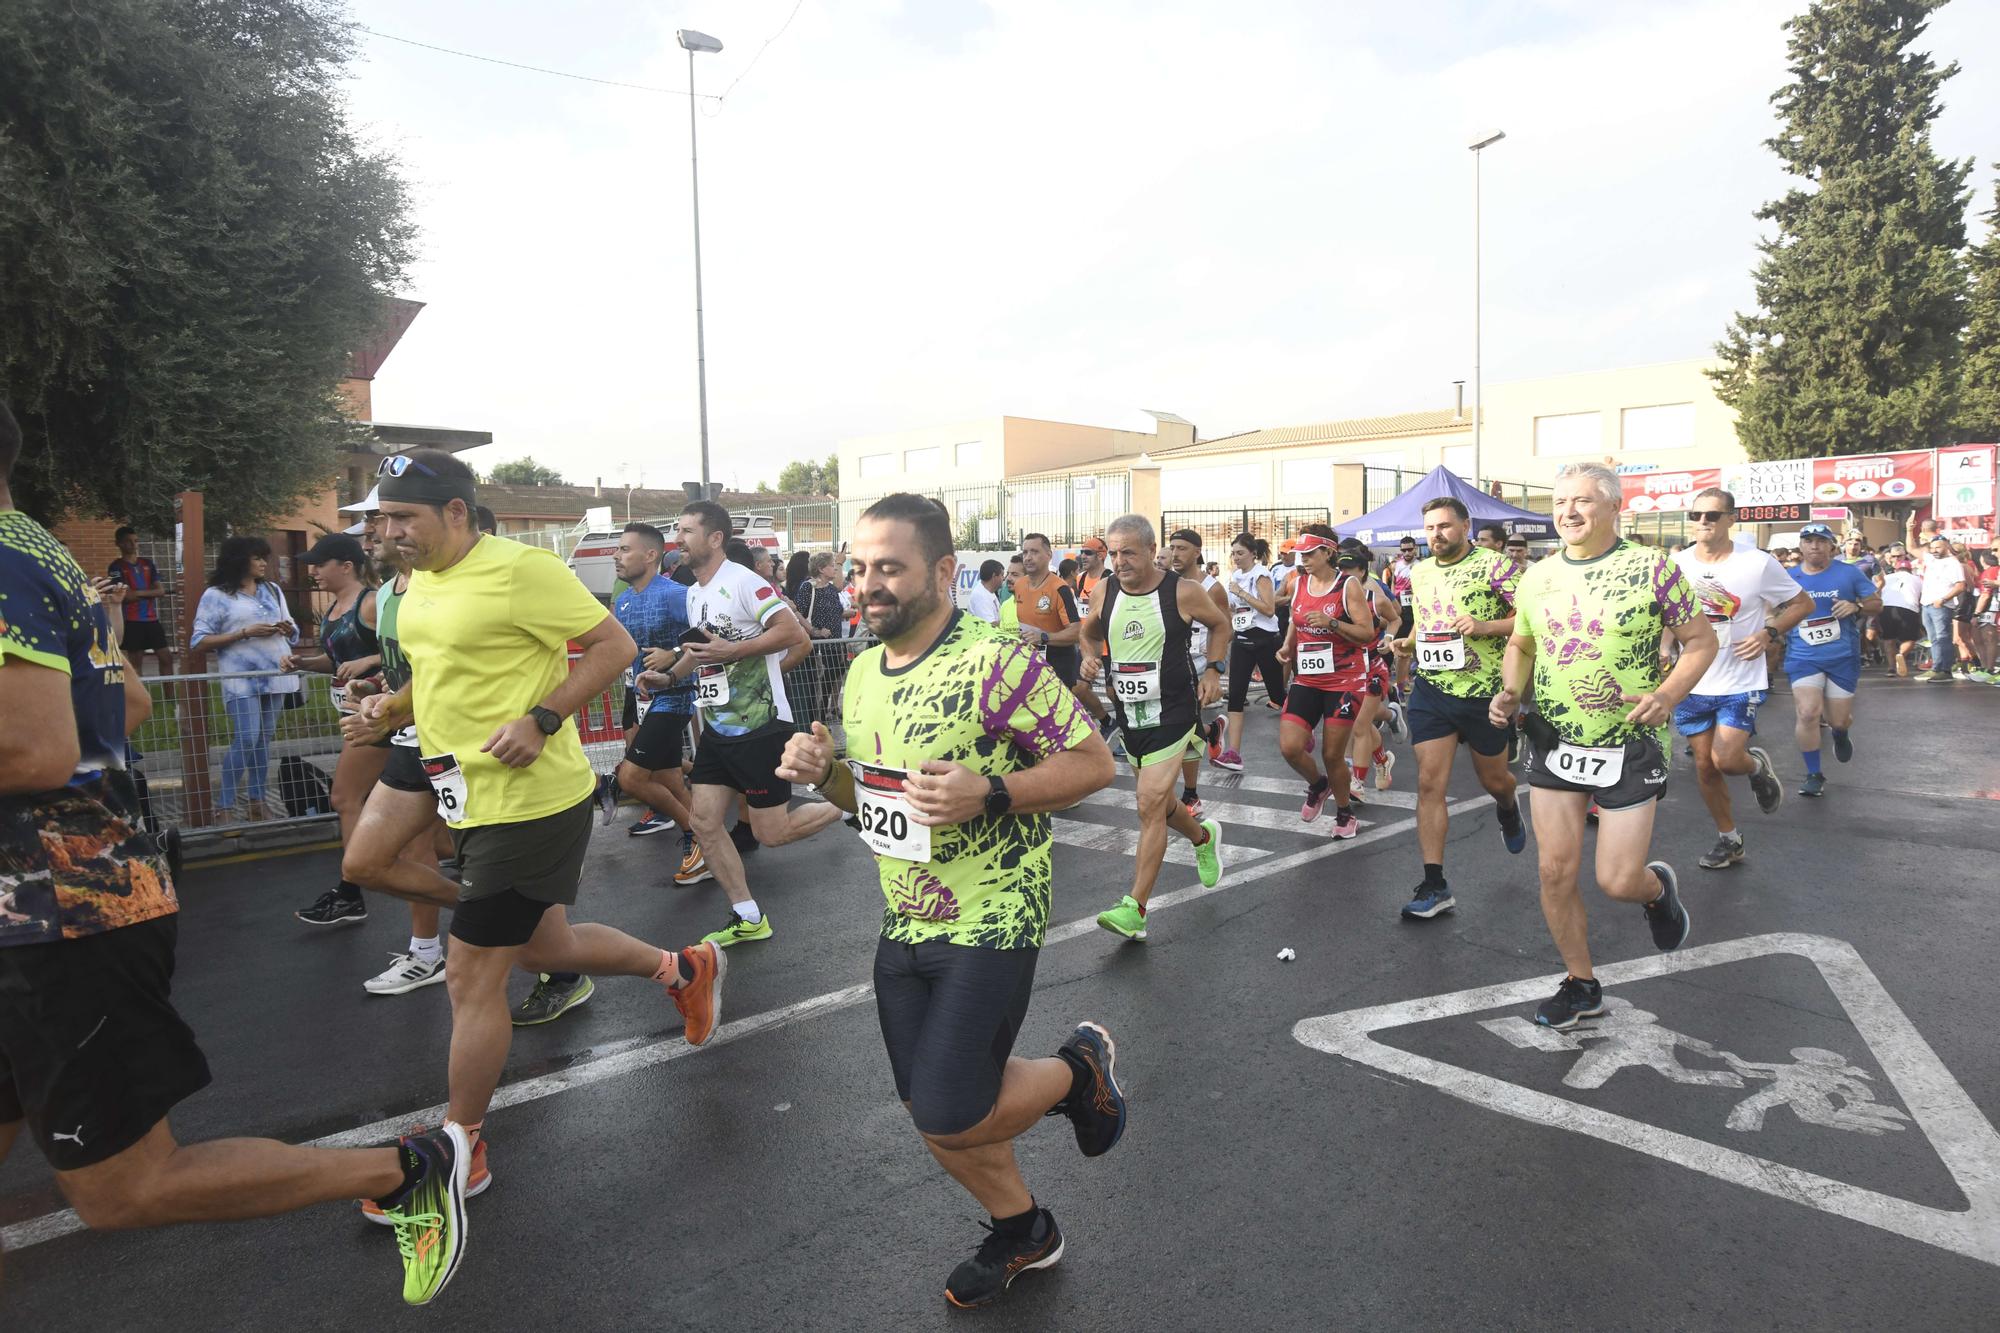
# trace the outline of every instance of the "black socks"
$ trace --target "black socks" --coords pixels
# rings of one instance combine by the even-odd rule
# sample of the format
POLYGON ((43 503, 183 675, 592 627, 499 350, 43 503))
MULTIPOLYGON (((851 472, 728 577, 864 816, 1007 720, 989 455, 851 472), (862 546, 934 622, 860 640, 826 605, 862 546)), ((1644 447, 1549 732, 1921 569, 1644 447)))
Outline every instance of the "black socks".
POLYGON ((1424 872, 1423 887, 1445 887, 1446 882, 1443 873, 1443 867, 1441 863, 1424 863, 1424 872))
POLYGON ((1012 1239, 1032 1239, 1036 1232, 1041 1212, 1039 1205, 1031 1202, 1030 1208, 1022 1213, 1006 1218, 992 1217, 993 1232, 1012 1239))
POLYGON ((339 883, 336 891, 342 900, 350 902, 360 901, 362 895, 362 890, 360 886, 342 878, 339 883))
POLYGON ((396 1190, 375 1200, 377 1205, 386 1210, 397 1208, 411 1195, 426 1170, 426 1160, 416 1148, 407 1142, 400 1142, 397 1146, 399 1162, 404 1174, 403 1182, 396 1190))

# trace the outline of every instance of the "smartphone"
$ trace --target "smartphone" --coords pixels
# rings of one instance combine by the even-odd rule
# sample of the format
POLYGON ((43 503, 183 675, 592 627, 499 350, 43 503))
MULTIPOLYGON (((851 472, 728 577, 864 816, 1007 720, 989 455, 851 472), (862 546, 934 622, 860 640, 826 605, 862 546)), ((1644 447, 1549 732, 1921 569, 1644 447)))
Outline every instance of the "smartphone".
POLYGON ((699 643, 703 644, 711 642, 710 636, 700 627, 691 627, 682 634, 680 639, 681 645, 695 644, 699 643))

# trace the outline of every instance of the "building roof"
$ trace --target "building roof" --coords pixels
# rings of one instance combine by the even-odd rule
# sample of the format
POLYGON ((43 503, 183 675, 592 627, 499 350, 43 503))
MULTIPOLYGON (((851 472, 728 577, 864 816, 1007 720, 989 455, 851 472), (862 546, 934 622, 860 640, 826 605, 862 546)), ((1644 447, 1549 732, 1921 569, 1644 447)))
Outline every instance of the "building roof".
POLYGON ((423 307, 425 303, 398 297, 385 299, 383 313, 378 327, 364 343, 350 354, 349 377, 362 380, 372 380, 423 307))
POLYGON ((454 452, 493 443, 491 431, 436 427, 404 423, 368 422, 368 426, 374 438, 373 451, 385 455, 409 448, 430 447, 454 452))
POLYGON ((1472 419, 1446 409, 1335 421, 1310 425, 1255 430, 1152 453, 1155 460, 1179 459, 1210 454, 1223 454, 1283 446, 1329 444, 1469 431, 1472 419))
MULTIPOLYGON (((623 486, 605 486, 600 492, 588 486, 557 485, 545 486, 521 486, 481 483, 477 497, 500 518, 546 518, 579 521, 588 508, 609 506, 617 516, 627 511, 627 493, 623 486)), ((680 513, 689 500, 681 489, 633 488, 629 496, 629 511, 635 518, 680 513)), ((732 511, 803 505, 836 503, 831 497, 733 492, 724 491, 718 500, 732 511)))

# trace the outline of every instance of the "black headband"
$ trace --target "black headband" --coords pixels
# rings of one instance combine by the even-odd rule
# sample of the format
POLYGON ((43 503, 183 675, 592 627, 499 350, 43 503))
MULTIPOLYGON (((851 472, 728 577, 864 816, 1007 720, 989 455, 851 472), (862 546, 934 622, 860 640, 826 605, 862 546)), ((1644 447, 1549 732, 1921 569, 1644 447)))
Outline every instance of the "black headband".
POLYGON ((442 506, 455 499, 463 501, 470 512, 476 505, 476 493, 474 483, 466 479, 423 474, 412 468, 399 475, 382 475, 378 483, 379 499, 419 502, 442 506))

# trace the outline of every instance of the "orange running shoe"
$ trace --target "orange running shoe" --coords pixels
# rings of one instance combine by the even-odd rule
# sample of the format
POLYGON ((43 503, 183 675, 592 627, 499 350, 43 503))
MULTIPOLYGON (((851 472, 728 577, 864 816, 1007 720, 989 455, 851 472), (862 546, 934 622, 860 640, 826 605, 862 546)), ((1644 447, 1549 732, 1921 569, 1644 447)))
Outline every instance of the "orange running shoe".
POLYGON ((685 1022, 685 1036, 690 1045, 699 1046, 707 1042, 721 1019, 723 984, 728 966, 726 953, 712 943, 704 942, 681 952, 694 970, 694 977, 679 988, 669 988, 669 994, 685 1022))
MULTIPOLYGON (((466 1195, 468 1199, 486 1190, 491 1182, 487 1164, 486 1142, 482 1136, 474 1146, 466 1195)), ((363 1216, 367 1221, 385 1226, 393 1225, 390 1218, 386 1216, 383 1209, 372 1199, 360 1200, 363 1216)), ((412 1133, 426 1133, 429 1127, 414 1127, 412 1133)))

